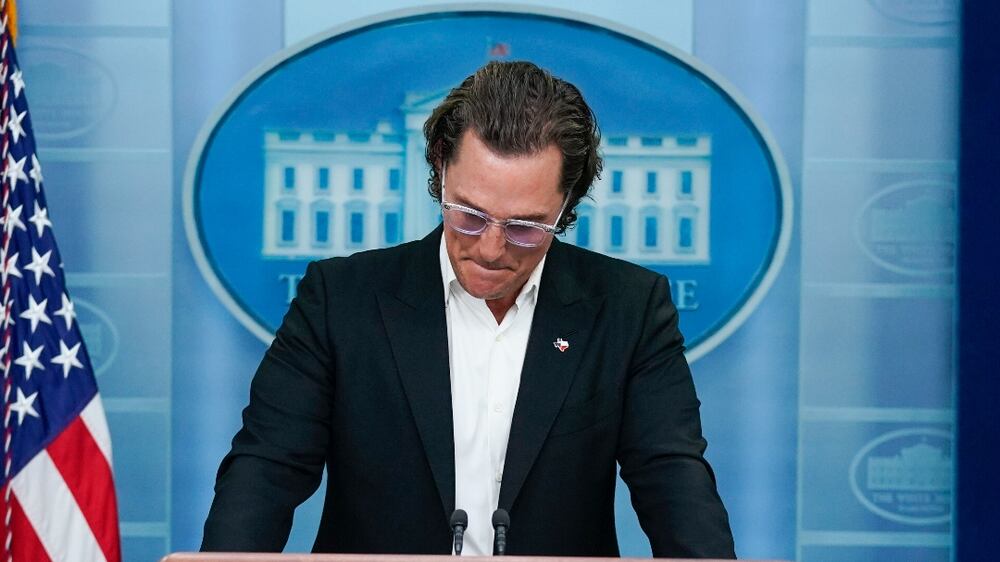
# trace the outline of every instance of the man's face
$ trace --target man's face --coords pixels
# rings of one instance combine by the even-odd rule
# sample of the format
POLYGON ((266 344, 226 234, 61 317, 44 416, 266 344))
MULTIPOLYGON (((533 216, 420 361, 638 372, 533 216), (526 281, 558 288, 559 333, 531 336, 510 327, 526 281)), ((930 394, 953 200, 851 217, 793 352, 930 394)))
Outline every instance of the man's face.
MULTIPOLYGON (((524 219, 551 225, 555 222, 562 206, 564 197, 559 189, 562 155, 555 143, 534 154, 523 156, 499 156, 484 145, 475 133, 467 130, 460 143, 460 147, 452 162, 447 165, 443 198, 447 201, 480 210, 498 219, 524 219)), ((521 288, 551 245, 552 237, 548 235, 539 246, 530 248, 515 245, 507 241, 502 227, 491 223, 480 236, 466 235, 445 226, 444 233, 448 256, 459 283, 472 296, 489 300, 502 300, 512 304, 521 288)))

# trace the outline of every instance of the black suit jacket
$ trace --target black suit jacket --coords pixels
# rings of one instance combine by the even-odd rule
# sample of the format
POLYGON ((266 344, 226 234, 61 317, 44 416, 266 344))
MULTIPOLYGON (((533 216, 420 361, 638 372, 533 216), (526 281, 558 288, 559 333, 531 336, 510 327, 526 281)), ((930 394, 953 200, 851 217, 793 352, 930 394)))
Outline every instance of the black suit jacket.
MULTIPOLYGON (((329 470, 325 502, 314 551, 449 554, 451 545, 448 519, 455 506, 454 449, 446 320, 439 260, 440 227, 422 241, 310 264, 280 329, 254 377, 242 427, 220 467, 202 546, 204 550, 279 551, 287 540, 294 509, 317 489, 324 466, 329 470)), ((616 460, 655 556, 734 558, 731 530, 704 452, 699 409, 666 279, 645 269, 554 240, 542 276, 511 427, 498 505, 509 512, 508 554, 617 556, 618 550, 614 518, 616 460), (561 337, 571 345, 562 353, 552 343, 561 337)))

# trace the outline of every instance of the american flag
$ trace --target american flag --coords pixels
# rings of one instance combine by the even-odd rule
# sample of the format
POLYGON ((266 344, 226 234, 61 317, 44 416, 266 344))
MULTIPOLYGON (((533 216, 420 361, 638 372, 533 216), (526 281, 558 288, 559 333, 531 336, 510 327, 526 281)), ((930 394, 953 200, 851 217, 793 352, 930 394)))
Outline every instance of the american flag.
POLYGON ((65 277, 42 189, 42 168, 38 161, 25 94, 25 84, 15 56, 8 0, 0 0, 0 109, 2 199, 0 265, 3 310, 0 319, 0 365, 4 378, 2 509, 0 554, 3 560, 23 561, 69 560, 80 561, 102 560, 119 561, 121 557, 115 493, 113 483, 110 437, 92 366, 81 336, 74 308, 65 287, 65 277))

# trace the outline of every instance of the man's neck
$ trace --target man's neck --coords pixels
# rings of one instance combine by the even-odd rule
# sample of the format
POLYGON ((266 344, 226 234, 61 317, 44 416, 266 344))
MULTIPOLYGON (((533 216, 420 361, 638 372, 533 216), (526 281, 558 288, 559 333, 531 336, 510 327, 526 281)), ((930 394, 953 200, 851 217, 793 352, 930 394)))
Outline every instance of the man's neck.
POLYGON ((488 307, 494 316, 498 325, 501 323, 509 310, 515 302, 520 292, 520 291, 516 292, 513 292, 508 296, 499 299, 489 300, 485 301, 488 307))

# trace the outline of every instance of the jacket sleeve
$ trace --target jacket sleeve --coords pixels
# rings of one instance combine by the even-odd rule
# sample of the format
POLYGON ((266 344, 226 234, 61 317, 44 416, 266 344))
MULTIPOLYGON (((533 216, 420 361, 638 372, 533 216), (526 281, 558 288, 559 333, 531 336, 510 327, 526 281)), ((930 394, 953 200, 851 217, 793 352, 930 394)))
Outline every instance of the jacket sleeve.
POLYGON ((320 484, 329 435, 329 423, 332 400, 332 358, 327 331, 327 305, 322 271, 316 263, 311 263, 298 288, 298 293, 257 370, 251 385, 249 405, 243 410, 243 425, 232 441, 232 448, 223 460, 217 474, 214 499, 205 526, 201 550, 206 551, 281 551, 287 541, 295 508, 312 494, 320 484))
POLYGON ((619 439, 618 458, 623 479, 630 489, 632 503, 644 532, 649 537, 654 557, 717 558, 736 558, 727 513, 718 494, 713 471, 702 455, 707 445, 702 436, 698 401, 690 371, 683 353, 683 338, 678 329, 678 314, 670 299, 669 286, 665 277, 657 276, 648 299, 642 331, 626 381, 623 419, 619 439))

